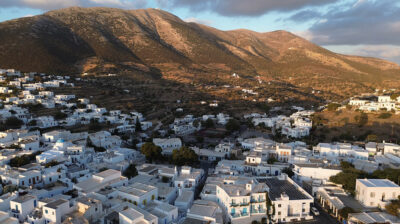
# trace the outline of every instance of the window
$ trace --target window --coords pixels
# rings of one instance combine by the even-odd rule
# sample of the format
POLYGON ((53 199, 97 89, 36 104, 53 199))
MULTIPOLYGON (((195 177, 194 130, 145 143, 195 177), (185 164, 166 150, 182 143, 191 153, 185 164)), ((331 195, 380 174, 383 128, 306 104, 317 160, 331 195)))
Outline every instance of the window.
POLYGON ((374 204, 374 202, 370 202, 370 206, 373 206, 374 204))
POLYGON ((46 214, 48 214, 48 210, 46 208, 45 213, 46 214))
POLYGON ((281 212, 279 210, 278 215, 281 215, 281 212))
POLYGON ((281 204, 278 204, 279 209, 281 206, 281 204))
POLYGON ((371 198, 374 198, 375 196, 375 192, 371 192, 370 195, 371 198))

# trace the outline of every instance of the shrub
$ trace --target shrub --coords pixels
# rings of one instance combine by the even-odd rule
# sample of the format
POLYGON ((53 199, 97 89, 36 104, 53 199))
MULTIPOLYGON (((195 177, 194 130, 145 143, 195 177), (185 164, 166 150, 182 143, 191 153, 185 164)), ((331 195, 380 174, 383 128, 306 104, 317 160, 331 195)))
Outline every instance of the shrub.
POLYGON ((390 113, 381 113, 378 117, 378 118, 383 119, 387 119, 391 117, 393 115, 390 113))
POLYGON ((336 111, 341 105, 337 103, 329 103, 327 106, 328 111, 336 111))

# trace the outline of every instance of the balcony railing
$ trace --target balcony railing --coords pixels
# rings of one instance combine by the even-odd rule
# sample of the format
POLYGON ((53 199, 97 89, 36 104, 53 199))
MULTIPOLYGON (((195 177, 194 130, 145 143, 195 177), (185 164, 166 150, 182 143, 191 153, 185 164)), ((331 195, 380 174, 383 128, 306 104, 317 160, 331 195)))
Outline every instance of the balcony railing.
POLYGON ((265 199, 257 199, 259 200, 255 199, 251 199, 251 203, 260 203, 265 202, 265 199))
POLYGON ((231 213, 231 217, 233 218, 237 218, 242 216, 238 213, 231 213))
POLYGON ((19 214, 20 212, 20 211, 15 209, 11 209, 11 212, 14 213, 19 214))

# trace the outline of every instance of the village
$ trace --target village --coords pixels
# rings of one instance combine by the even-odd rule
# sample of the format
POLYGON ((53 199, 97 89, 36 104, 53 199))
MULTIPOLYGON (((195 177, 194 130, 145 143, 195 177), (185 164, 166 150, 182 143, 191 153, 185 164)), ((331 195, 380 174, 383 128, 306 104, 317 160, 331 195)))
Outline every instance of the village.
MULTIPOLYGON (((101 107, 92 103, 90 97, 56 93, 57 87, 74 87, 74 82, 86 78, 21 72, 11 69, 0 69, 1 122, 0 137, 0 223, 14 224, 85 223, 118 224, 138 223, 165 224, 207 223, 211 224, 234 223, 341 223, 400 223, 398 216, 400 205, 400 145, 389 142, 320 142, 313 146, 301 140, 310 135, 313 127, 312 117, 315 111, 293 106, 294 112, 289 115, 250 113, 238 118, 226 113, 208 114, 196 117, 179 108, 175 112, 182 114, 169 124, 163 124, 159 121, 147 120, 145 115, 136 111, 124 111, 101 107), (52 111, 52 115, 37 112, 52 111)), ((399 98, 395 99, 379 96, 375 108, 397 111, 399 98)), ((349 103, 366 110, 372 110, 373 103, 352 99, 349 103)), ((217 102, 203 102, 210 107, 219 107, 217 102)), ((246 93, 257 94, 250 90, 242 89, 246 93)))

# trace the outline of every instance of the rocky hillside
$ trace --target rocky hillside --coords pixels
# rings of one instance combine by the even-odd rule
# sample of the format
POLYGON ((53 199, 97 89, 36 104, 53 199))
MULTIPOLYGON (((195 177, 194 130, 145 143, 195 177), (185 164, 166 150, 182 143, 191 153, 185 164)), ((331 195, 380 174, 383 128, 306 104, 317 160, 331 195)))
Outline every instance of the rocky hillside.
POLYGON ((0 68, 14 68, 25 71, 68 73, 98 73, 140 71, 158 75, 164 78, 181 82, 204 81, 216 79, 222 80, 234 72, 239 74, 250 83, 255 80, 278 81, 309 91, 313 89, 342 96, 373 89, 380 86, 391 87, 399 84, 400 76, 400 68, 397 64, 378 59, 336 54, 291 33, 284 31, 261 33, 245 30, 222 31, 203 25, 185 22, 179 18, 167 12, 155 9, 137 10, 126 10, 106 8, 82 8, 75 7, 48 12, 42 15, 14 20, 0 23, 0 68))

